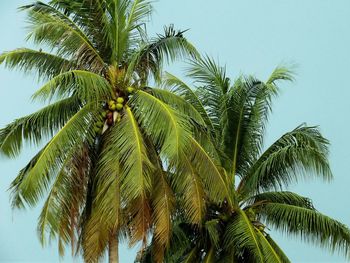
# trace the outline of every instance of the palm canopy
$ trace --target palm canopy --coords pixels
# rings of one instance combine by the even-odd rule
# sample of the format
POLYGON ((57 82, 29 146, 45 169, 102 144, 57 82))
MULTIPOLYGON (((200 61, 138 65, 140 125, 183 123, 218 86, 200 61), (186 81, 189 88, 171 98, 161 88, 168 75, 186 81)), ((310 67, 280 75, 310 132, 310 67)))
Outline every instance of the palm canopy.
MULTIPOLYGON (((194 80, 194 88, 169 73, 165 74, 165 88, 171 90, 191 103, 201 115, 206 125, 206 130, 198 132, 205 134, 206 139, 199 142, 206 143, 211 142, 217 154, 212 154, 213 162, 221 165, 224 169, 231 199, 220 203, 206 201, 201 225, 193 225, 185 217, 187 207, 180 207, 174 221, 171 242, 171 248, 167 251, 166 262, 289 262, 288 258, 267 231, 269 226, 293 236, 299 236, 304 240, 330 250, 341 252, 349 259, 350 253, 350 230, 343 224, 317 211, 310 199, 284 189, 301 178, 317 177, 327 181, 333 179, 327 158, 328 152, 328 141, 321 134, 318 128, 302 125, 283 135, 269 147, 265 148, 263 144, 264 134, 273 99, 279 92, 278 82, 293 79, 292 73, 285 67, 277 67, 265 83, 251 76, 241 76, 233 82, 226 76, 225 68, 221 67, 208 57, 204 57, 190 63, 187 75, 194 80)), ((140 257, 141 262, 153 262, 152 252, 154 248, 152 242, 140 257)))
POLYGON ((145 245, 149 234, 153 235, 158 251, 158 261, 162 260, 164 249, 169 246, 171 229, 171 218, 175 210, 175 192, 184 196, 183 201, 187 208, 186 216, 190 222, 196 224, 202 220, 204 191, 211 200, 229 199, 228 191, 222 191, 226 186, 226 179, 212 155, 211 144, 204 145, 192 137, 196 130, 204 127, 206 121, 196 109, 183 98, 165 90, 147 87, 150 80, 159 78, 163 63, 184 57, 198 57, 197 50, 183 37, 183 31, 175 31, 172 26, 165 28, 165 32, 152 39, 147 38, 145 24, 152 10, 148 0, 52 0, 47 4, 40 2, 20 7, 28 13, 29 33, 28 38, 47 51, 22 48, 0 54, 0 62, 10 68, 16 68, 26 72, 36 72, 46 83, 33 94, 33 99, 50 103, 38 111, 15 120, 0 131, 0 153, 13 158, 20 153, 24 141, 36 145, 47 142, 37 154, 20 172, 11 185, 13 207, 35 206, 41 198, 47 197, 39 219, 38 230, 41 241, 45 245, 46 233, 50 239, 58 238, 60 253, 63 254, 65 246, 70 243, 74 251, 82 251, 86 261, 95 261, 102 256, 108 244, 126 236, 132 245, 140 241, 145 245))

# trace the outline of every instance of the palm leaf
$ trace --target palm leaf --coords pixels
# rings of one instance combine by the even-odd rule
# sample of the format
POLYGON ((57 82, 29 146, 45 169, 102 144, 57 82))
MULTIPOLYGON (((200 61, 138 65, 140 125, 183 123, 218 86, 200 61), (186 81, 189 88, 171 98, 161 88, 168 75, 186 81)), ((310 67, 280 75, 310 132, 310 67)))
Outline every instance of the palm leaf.
POLYGON ((349 257, 350 231, 346 226, 339 222, 314 210, 289 204, 273 203, 268 203, 270 204, 262 205, 259 209, 259 214, 264 221, 277 229, 292 235, 300 236, 305 241, 316 244, 323 248, 328 249, 333 252, 338 251, 342 253, 347 257, 349 257))
POLYGON ((50 100, 55 97, 62 98, 68 97, 73 94, 83 101, 88 102, 94 101, 95 102, 101 102, 101 100, 108 100, 112 95, 112 88, 109 84, 106 79, 94 73, 88 71, 80 70, 72 70, 60 74, 56 76, 50 80, 42 87, 33 94, 33 99, 50 100))
POLYGON ((289 184, 297 179, 301 176, 308 177, 311 175, 319 176, 326 180, 330 180, 332 176, 327 158, 328 152, 328 142, 320 133, 316 127, 299 126, 291 132, 285 134, 268 148, 254 164, 250 169, 249 173, 242 179, 238 188, 241 193, 253 192, 257 192, 261 190, 278 189, 289 184))
POLYGON ((73 68, 77 68, 77 66, 74 62, 53 54, 26 48, 20 48, 12 51, 5 52, 0 55, 0 64, 4 63, 7 67, 11 69, 16 68, 23 71, 24 73, 28 73, 34 70, 37 74, 38 78, 51 78, 61 73, 69 70, 73 68))
POLYGON ((56 102, 32 114, 19 118, 0 130, 0 152, 8 156, 14 157, 18 155, 22 147, 23 140, 28 141, 34 144, 39 144, 42 139, 46 139, 51 137, 78 111, 81 106, 79 100, 75 97, 71 97, 56 102))

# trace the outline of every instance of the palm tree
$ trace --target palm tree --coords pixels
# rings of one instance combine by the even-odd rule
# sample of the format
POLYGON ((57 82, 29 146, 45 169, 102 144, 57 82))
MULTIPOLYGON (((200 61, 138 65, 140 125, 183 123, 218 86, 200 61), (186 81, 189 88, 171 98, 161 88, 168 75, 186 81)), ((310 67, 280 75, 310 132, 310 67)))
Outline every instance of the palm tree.
POLYGON ((18 68, 27 73, 36 72, 40 80, 46 80, 45 84, 34 93, 33 98, 49 104, 36 112, 15 120, 0 131, 0 153, 15 158, 20 152, 24 142, 44 146, 20 172, 11 185, 13 207, 18 208, 36 205, 41 198, 47 197, 39 219, 38 230, 41 242, 45 246, 47 238, 58 238, 59 252, 63 255, 65 246, 70 243, 73 253, 81 251, 86 262, 95 262, 101 258, 108 247, 110 262, 118 262, 118 240, 126 237, 132 246, 140 241, 146 247, 148 235, 152 234, 157 251, 157 261, 162 261, 164 250, 170 245, 171 219, 175 204, 175 192, 184 196, 184 202, 188 208, 187 217, 190 222, 195 223, 201 220, 202 192, 196 191, 198 182, 204 183, 203 189, 215 200, 222 200, 229 194, 221 190, 226 184, 221 172, 215 166, 205 148, 191 136, 195 127, 203 126, 205 122, 195 108, 182 98, 164 90, 147 87, 152 80, 159 80, 163 63, 186 57, 197 57, 196 49, 183 37, 183 31, 177 31, 171 26, 165 28, 165 32, 152 39, 147 38, 145 24, 152 10, 149 0, 52 0, 47 4, 40 2, 20 7, 28 13, 29 33, 28 38, 41 48, 37 50, 22 48, 0 54, 0 62, 11 68, 18 68), (197 204, 191 201, 195 198, 201 203, 197 204), (208 187, 215 181, 217 187, 208 187))
MULTIPOLYGON (((317 211, 310 199, 283 189, 300 178, 319 177, 327 181, 333 178, 327 158, 328 150, 328 141, 321 134, 318 128, 302 125, 283 135, 270 146, 265 149, 263 143, 265 128, 271 108, 272 99, 279 93, 278 82, 284 80, 291 81, 293 77, 290 71, 283 67, 276 68, 268 80, 263 82, 251 76, 241 76, 233 83, 226 77, 225 68, 219 66, 211 59, 207 57, 190 62, 188 74, 195 81, 193 90, 187 84, 169 73, 165 77, 166 86, 192 104, 201 114, 207 125, 207 129, 200 132, 210 138, 216 149, 214 162, 224 169, 231 197, 219 203, 206 200, 205 211, 201 224, 192 224, 183 216, 187 208, 180 207, 175 217, 170 249, 167 251, 166 262, 289 262, 288 258, 282 250, 269 234, 268 227, 272 227, 289 235, 299 236, 305 241, 316 244, 326 249, 343 253, 346 257, 350 257, 350 230, 343 224, 317 211)), ((142 262, 152 262, 152 243, 140 257, 142 262)))

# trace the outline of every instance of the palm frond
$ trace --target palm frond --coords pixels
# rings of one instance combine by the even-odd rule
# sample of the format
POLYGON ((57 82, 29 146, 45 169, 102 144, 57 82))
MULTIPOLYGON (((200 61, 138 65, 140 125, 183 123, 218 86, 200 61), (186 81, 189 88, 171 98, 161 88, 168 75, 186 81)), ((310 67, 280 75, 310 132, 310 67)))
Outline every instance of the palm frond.
POLYGON ((269 203, 260 207, 259 214, 262 220, 279 230, 295 236, 300 236, 302 240, 318 245, 323 248, 328 249, 333 252, 338 251, 342 253, 347 257, 349 257, 350 231, 345 225, 329 217, 322 214, 317 211, 306 208, 288 204, 274 203, 269 203))
POLYGON ((249 173, 242 179, 238 188, 238 192, 245 193, 249 192, 251 193, 258 192, 262 190, 279 189, 283 186, 288 185, 302 176, 305 178, 312 176, 319 176, 326 180, 332 179, 332 175, 327 158, 328 152, 328 140, 324 138, 316 127, 300 126, 290 132, 285 134, 268 148, 254 164, 250 169, 249 173))
POLYGON ((92 129, 86 129, 87 126, 97 120, 97 117, 92 113, 89 104, 77 112, 49 142, 37 159, 35 163, 27 172, 20 184, 16 190, 19 191, 23 200, 32 206, 36 204, 41 196, 42 197, 50 186, 50 183, 55 172, 61 168, 64 161, 67 157, 74 146, 86 141, 91 143, 94 139, 95 135, 92 129))
POLYGON ((192 57, 192 58, 199 57, 198 53, 193 45, 187 41, 183 34, 186 31, 176 31, 172 25, 164 28, 164 35, 160 34, 155 38, 142 44, 133 54, 131 58, 131 62, 128 68, 127 75, 129 76, 136 71, 141 79, 148 80, 148 75, 152 75, 156 80, 160 80, 160 76, 162 69, 163 62, 171 62, 177 59, 192 57))
POLYGON ((56 102, 32 114, 19 118, 0 130, 0 152, 8 156, 13 157, 18 155, 22 147, 23 141, 27 141, 36 145, 40 143, 43 139, 47 139, 51 137, 80 109, 81 105, 79 101, 76 97, 71 97, 56 102))
POLYGON ((212 122, 205 109, 204 106, 195 91, 190 88, 187 84, 175 76, 167 72, 166 72, 164 77, 163 78, 162 85, 170 90, 174 93, 181 97, 183 97, 186 101, 190 103, 202 117, 208 127, 211 131, 214 131, 214 127, 212 122))
POLYGON ((44 78, 48 79, 53 77, 61 73, 69 70, 73 68, 77 68, 77 66, 74 62, 59 56, 41 51, 25 48, 20 48, 12 51, 5 52, 0 55, 0 64, 4 63, 6 67, 12 69, 16 68, 26 73, 34 71, 36 72, 39 79, 43 79, 44 78))
POLYGON ((72 95, 73 94, 83 101, 86 102, 101 102, 101 100, 108 100, 112 95, 112 88, 109 84, 106 79, 94 73, 88 71, 80 70, 72 70, 60 74, 51 79, 42 87, 33 94, 33 99, 50 100, 57 97, 60 98, 64 98, 72 95))
POLYGON ((263 204, 272 203, 277 203, 294 205, 300 207, 308 208, 309 209, 314 210, 314 207, 312 202, 309 198, 301 196, 295 193, 287 191, 283 191, 279 192, 266 192, 258 194, 249 198, 248 203, 252 205, 253 206, 258 206, 263 204))
POLYGON ((29 24, 28 28, 30 32, 27 39, 33 39, 35 44, 44 44, 53 49, 56 49, 59 55, 68 56, 74 56, 77 60, 77 64, 88 66, 95 71, 100 71, 104 65, 104 61, 100 56, 98 52, 87 36, 81 30, 69 17, 53 7, 40 2, 22 7, 19 9, 27 11, 29 24))
POLYGON ((182 154, 185 154, 185 148, 190 137, 190 125, 188 120, 174 110, 169 106, 160 100, 148 93, 140 90, 133 97, 129 102, 136 118, 143 130, 145 130, 153 141, 155 145, 161 149, 160 153, 167 161, 170 168, 176 166, 180 159, 182 154), (163 124, 167 122, 167 126, 163 124))
POLYGON ((287 256, 284 252, 278 245, 271 237, 270 235, 266 235, 265 237, 268 242, 269 242, 271 246, 278 255, 280 259, 283 263, 289 263, 291 262, 287 256))
POLYGON ((187 156, 191 157, 191 161, 192 165, 198 173, 199 177, 202 179, 209 197, 212 200, 220 203, 226 200, 232 207, 233 203, 234 195, 226 174, 225 173, 222 168, 220 168, 212 157, 208 153, 194 138, 190 138, 187 155, 187 156))
POLYGON ((264 259, 263 251, 262 251, 258 236, 254 227, 247 217, 243 211, 239 210, 237 215, 234 218, 232 222, 228 225, 224 235, 224 239, 225 249, 230 249, 230 247, 236 247, 236 253, 240 253, 244 250, 249 250, 254 259, 254 262, 265 262, 264 259))
POLYGON ((182 114, 191 118, 196 123, 200 125, 205 126, 205 123, 200 113, 194 108, 192 104, 191 104, 183 98, 178 96, 171 92, 166 90, 154 88, 153 87, 150 91, 151 94, 165 103, 171 106, 178 112, 182 114))

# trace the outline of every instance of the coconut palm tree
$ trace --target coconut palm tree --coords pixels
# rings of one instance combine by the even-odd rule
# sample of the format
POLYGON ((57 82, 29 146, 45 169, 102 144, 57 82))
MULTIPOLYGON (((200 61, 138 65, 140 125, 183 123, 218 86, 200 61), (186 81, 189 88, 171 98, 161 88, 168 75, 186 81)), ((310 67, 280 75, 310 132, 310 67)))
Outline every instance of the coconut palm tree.
MULTIPOLYGON (((278 82, 285 80, 289 81, 293 79, 291 72, 283 67, 276 68, 268 80, 263 82, 251 76, 241 76, 232 83, 226 76, 225 68, 219 66, 211 59, 207 57, 191 62, 187 75, 194 80, 194 88, 169 73, 165 76, 166 86, 189 102, 200 112, 207 125, 207 129, 199 132, 211 138, 216 150, 214 162, 224 169, 227 179, 230 194, 230 198, 219 203, 206 200, 203 221, 199 224, 189 223, 184 215, 186 207, 179 207, 174 222, 170 249, 167 251, 166 262, 291 262, 271 236, 268 227, 272 227, 292 236, 299 236, 305 241, 316 244, 323 248, 343 253, 348 259, 350 255, 350 230, 343 224, 317 211, 309 198, 285 190, 285 187, 301 178, 318 177, 327 181, 333 178, 327 158, 328 150, 328 141, 323 137, 318 128, 302 125, 283 135, 269 147, 263 147, 264 133, 271 107, 272 99, 279 93, 278 82)), ((152 243, 140 258, 140 262, 152 262, 152 243)))
POLYGON ((38 230, 41 242, 45 245, 47 239, 57 238, 60 254, 64 253, 65 246, 70 243, 73 253, 81 251, 86 262, 97 262, 108 248, 110 262, 118 262, 118 240, 126 237, 132 246, 140 241, 146 247, 148 236, 152 235, 157 249, 157 261, 162 261, 164 251, 169 245, 171 229, 171 220, 175 204, 175 192, 184 196, 184 203, 188 207, 187 217, 190 222, 195 223, 201 221, 202 193, 196 190, 199 181, 213 200, 223 200, 229 193, 221 190, 226 187, 224 176, 213 162, 206 148, 191 136, 195 128, 203 126, 205 122, 195 108, 182 98, 164 90, 148 87, 152 80, 159 80, 163 64, 184 57, 198 57, 196 50, 183 36, 184 31, 177 31, 171 26, 165 28, 165 32, 151 39, 147 37, 145 24, 152 10, 149 0, 52 0, 48 4, 37 2, 20 8, 28 13, 28 39, 33 40, 38 50, 22 48, 0 54, 0 62, 10 68, 16 68, 28 73, 36 72, 40 80, 47 82, 33 94, 33 98, 49 104, 36 112, 15 120, 0 131, 0 153, 13 158, 20 153, 23 143, 44 146, 20 172, 11 185, 13 207, 20 208, 36 205, 41 198, 47 197, 39 219, 38 230), (200 204, 191 201, 196 198, 200 204), (215 182, 216 187, 209 187, 215 182))

